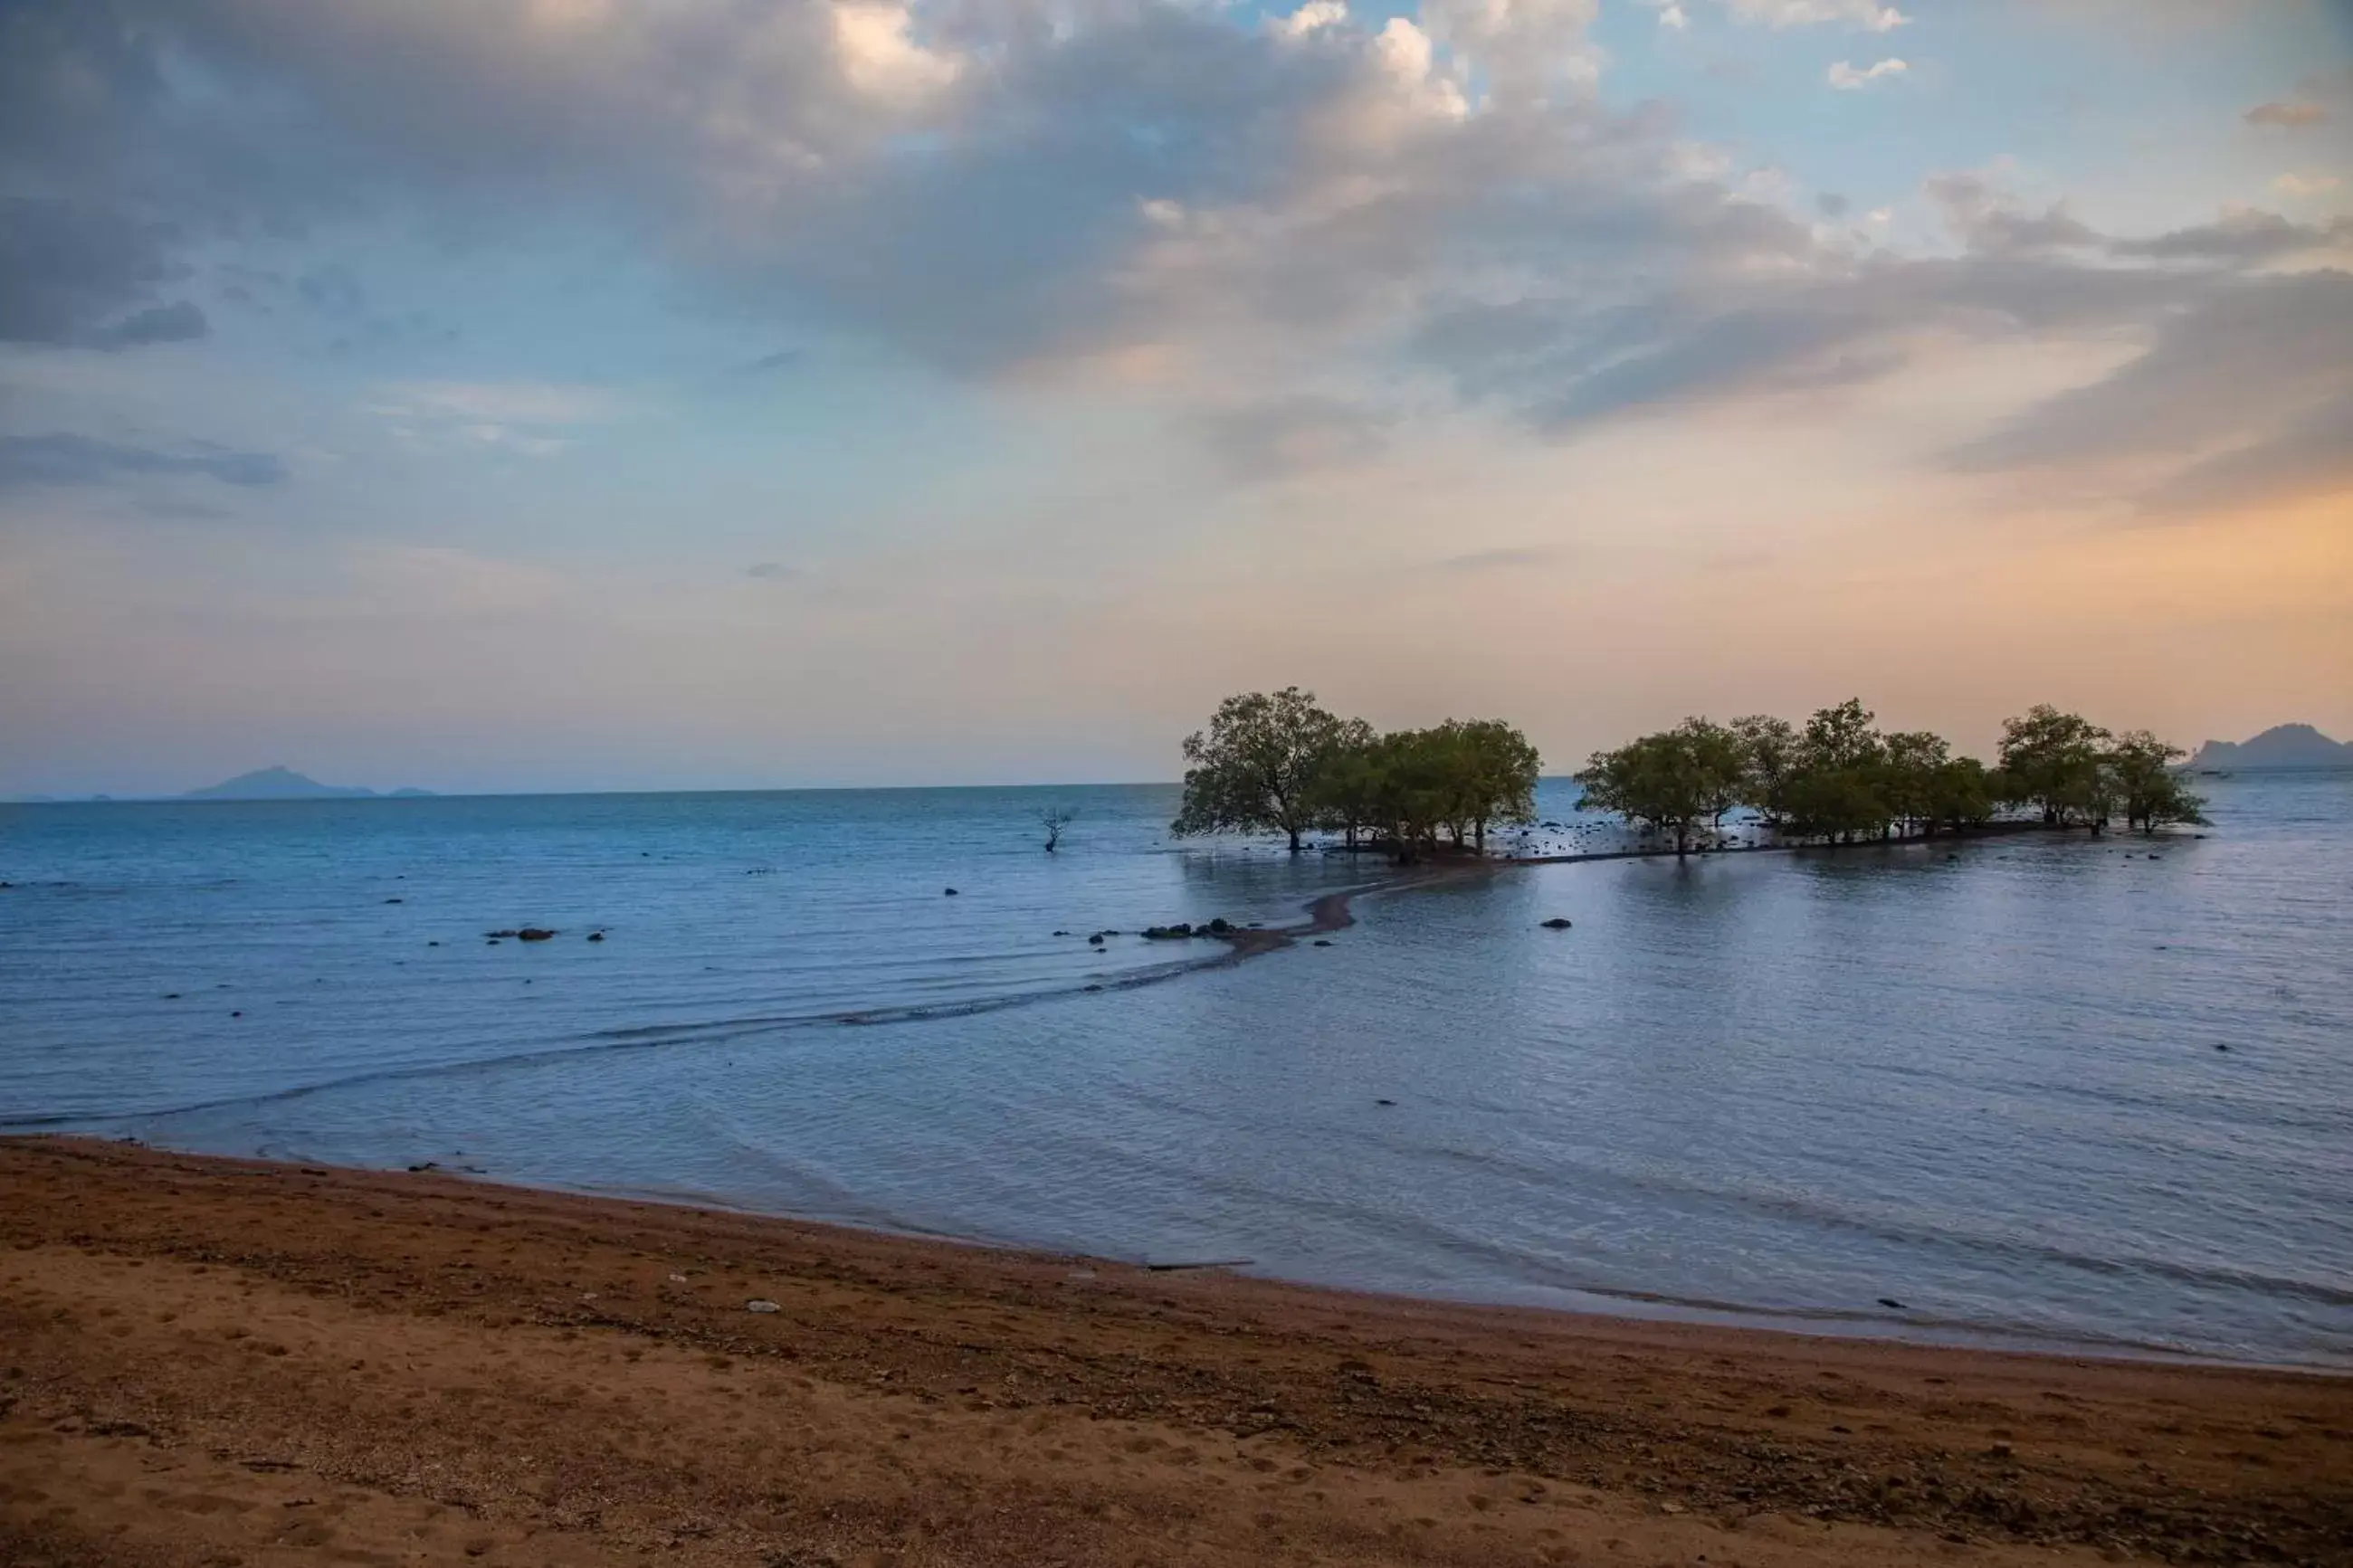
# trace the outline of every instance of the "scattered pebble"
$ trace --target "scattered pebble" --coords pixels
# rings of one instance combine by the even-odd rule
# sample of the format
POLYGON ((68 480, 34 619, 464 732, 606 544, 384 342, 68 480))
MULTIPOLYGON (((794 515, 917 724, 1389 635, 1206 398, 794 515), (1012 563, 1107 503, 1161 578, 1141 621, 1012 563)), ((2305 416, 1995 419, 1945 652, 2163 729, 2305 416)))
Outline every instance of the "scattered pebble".
POLYGON ((782 1309, 777 1302, 763 1299, 755 1299, 746 1302, 745 1310, 754 1313, 770 1314, 779 1312, 782 1309))

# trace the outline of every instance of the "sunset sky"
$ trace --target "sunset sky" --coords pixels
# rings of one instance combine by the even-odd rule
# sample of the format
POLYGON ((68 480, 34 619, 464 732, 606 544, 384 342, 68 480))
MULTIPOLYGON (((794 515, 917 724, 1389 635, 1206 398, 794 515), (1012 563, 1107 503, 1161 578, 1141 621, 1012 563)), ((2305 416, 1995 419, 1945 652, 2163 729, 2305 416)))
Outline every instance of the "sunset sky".
POLYGON ((1165 0, 0 0, 0 793, 174 792, 272 762, 337 782, 510 790, 1173 778, 1178 741, 1229 690, 1296 683, 1385 725, 1493 714, 1524 725, 1556 772, 1641 727, 1862 698, 1892 725, 1936 727, 1984 753, 2002 715, 2047 700, 2192 743, 2294 719, 2353 731, 2353 3, 2295 0, 1428 0, 1419 7, 1165 0))

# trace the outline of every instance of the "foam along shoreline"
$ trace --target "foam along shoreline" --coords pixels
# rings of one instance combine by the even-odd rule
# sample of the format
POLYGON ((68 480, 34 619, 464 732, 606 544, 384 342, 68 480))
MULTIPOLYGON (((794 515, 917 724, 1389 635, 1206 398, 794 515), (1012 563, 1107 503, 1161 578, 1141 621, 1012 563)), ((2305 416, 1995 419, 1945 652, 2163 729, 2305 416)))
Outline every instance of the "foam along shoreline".
POLYGON ((309 1561, 325 1550, 429 1563, 589 1563, 645 1549, 684 1565, 766 1562, 1356 1563, 1736 1560, 1761 1568, 1933 1561, 1962 1549, 1972 1563, 2080 1563, 2085 1549, 2179 1559, 2339 1561, 2353 1516, 2347 1381, 2287 1371, 2068 1359, 1402 1300, 875 1234, 755 1216, 396 1174, 177 1155, 121 1144, 0 1139, 0 1559, 29 1564, 309 1561))

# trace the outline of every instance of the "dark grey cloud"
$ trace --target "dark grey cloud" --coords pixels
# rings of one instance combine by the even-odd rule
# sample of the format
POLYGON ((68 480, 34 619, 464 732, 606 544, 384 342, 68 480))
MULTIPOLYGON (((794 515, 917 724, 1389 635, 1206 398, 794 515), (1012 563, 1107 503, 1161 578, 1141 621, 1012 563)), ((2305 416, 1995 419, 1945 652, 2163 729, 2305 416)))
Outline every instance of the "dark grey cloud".
POLYGON ((208 326, 201 309, 185 300, 150 304, 153 293, 184 275, 167 254, 174 232, 170 226, 140 221, 111 208, 57 198, 0 195, 0 341, 116 350, 203 337, 208 326))
POLYGON ((2145 238, 2109 241, 2108 249, 2116 256, 2171 261, 2211 262, 2250 266, 2328 252, 2353 252, 2353 218, 2339 218, 2324 225, 2299 225, 2276 213, 2247 209, 2210 223, 2145 238))
POLYGON ((1246 480, 1268 480, 1369 458, 1386 446, 1390 416, 1356 402, 1328 396, 1305 395, 1267 400, 1198 415, 1190 421, 1195 433, 1233 477, 1246 480))
POLYGON ((277 485, 288 478, 284 464, 273 455, 196 444, 190 450, 172 452, 55 432, 43 436, 0 436, 0 488, 105 485, 128 479, 155 477, 204 477, 228 485, 251 488, 277 485))
MULTIPOLYGON (((2031 469, 2235 448, 2253 453, 2277 442, 2298 446, 2311 422, 2353 399, 2353 274, 2331 270, 2297 274, 2267 274, 2208 282, 2156 321, 2147 350, 2100 382, 2046 399, 1949 456, 1955 468, 1980 470, 2031 469)), ((2213 491, 2236 470, 2227 467, 2209 470, 2201 486, 2213 491)))
POLYGON ((2156 517, 2192 516, 2225 508, 2290 500, 2331 490, 2353 489, 2353 393, 2324 404, 2274 436, 2208 457, 2174 474, 2141 499, 2143 511, 2156 517))
POLYGON ((1943 206, 1949 227, 1973 252, 2025 255, 2097 247, 2103 237, 2066 211, 2063 205, 2053 205, 2039 214, 2021 211, 2006 201, 2000 191, 1979 175, 1961 173, 1936 175, 1926 182, 1927 193, 1943 206))
POLYGON ((1378 451, 1387 417, 1331 387, 1390 374, 1429 375, 1552 437, 1651 410, 1871 384, 1945 340, 2137 342, 2138 360, 1951 455, 1967 470, 2030 469, 2136 450, 2174 453, 2186 467, 2295 441, 2337 386, 2298 346, 2199 359, 2208 339, 2287 332, 2337 296, 2260 272, 2342 251, 2348 229, 2252 214, 2153 237, 2102 236, 2060 204, 2029 211, 1977 175, 1936 180, 1957 253, 1906 257, 1823 237, 1800 216, 1690 171, 1670 110, 1612 111, 1590 92, 1525 90, 1528 61, 1561 58, 1580 6, 1424 9, 1488 61, 1445 79, 1353 22, 1290 37, 1176 0, 1088 0, 1054 11, 996 0, 932 0, 915 33, 860 54, 824 0, 579 10, 467 0, 17 0, 0 4, 0 190, 35 219, 30 244, 0 226, 0 337, 121 347, 202 332, 202 311, 173 296, 184 247, 253 247, 254 277, 221 275, 252 300, 327 313, 354 343, 378 321, 356 276, 293 266, 265 288, 268 243, 363 217, 478 245, 604 231, 647 247, 682 286, 790 331, 815 321, 968 379, 1155 350, 1261 393, 1246 407, 1184 402, 1186 426, 1239 477, 1262 479, 1378 451), (1458 89, 1501 68, 1514 86, 1467 113, 1458 89), (1522 10, 1546 14, 1541 39, 1494 33, 1522 10), (2252 396, 2230 378, 2271 373, 2252 396))
POLYGON ((365 314, 368 302, 366 290, 350 268, 337 262, 309 269, 295 281, 296 294, 306 303, 324 314, 337 318, 354 318, 365 314))

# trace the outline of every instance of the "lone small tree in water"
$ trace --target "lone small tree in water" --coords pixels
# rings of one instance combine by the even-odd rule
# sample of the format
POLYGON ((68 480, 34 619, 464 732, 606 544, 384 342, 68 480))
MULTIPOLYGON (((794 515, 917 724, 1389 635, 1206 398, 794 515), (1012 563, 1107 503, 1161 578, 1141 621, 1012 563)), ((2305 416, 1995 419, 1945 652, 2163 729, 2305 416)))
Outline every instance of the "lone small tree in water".
POLYGON ((1039 814, 1039 820, 1045 832, 1043 847, 1047 853, 1054 853, 1057 849, 1063 829, 1078 816, 1079 813, 1073 808, 1054 806, 1042 809, 1039 814))

